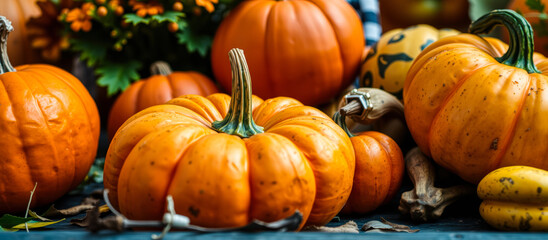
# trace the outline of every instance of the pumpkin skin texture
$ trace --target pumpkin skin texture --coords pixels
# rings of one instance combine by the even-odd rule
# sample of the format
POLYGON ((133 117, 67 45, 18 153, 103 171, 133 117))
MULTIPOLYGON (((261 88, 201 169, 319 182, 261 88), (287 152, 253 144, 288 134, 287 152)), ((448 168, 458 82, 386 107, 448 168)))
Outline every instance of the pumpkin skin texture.
POLYGON ((35 0, 2 0, 0 3, 0 15, 5 17, 10 20, 12 25, 15 30, 8 39, 8 53, 11 63, 15 66, 37 62, 39 58, 37 52, 32 49, 29 38, 26 23, 31 17, 36 17, 40 15, 40 10, 35 0))
POLYGON ((17 66, 14 70, 7 58, 5 42, 10 26, 4 17, 0 17, 0 34, 3 41, 0 46, 2 57, 0 61, 0 173, 0 213, 16 213, 26 210, 31 190, 37 185, 30 207, 31 208, 50 204, 79 184, 87 174, 95 158, 99 140, 100 124, 98 111, 94 101, 79 80, 66 71, 53 66, 42 64, 17 66))
POLYGON ((359 85, 361 87, 368 87, 379 88, 395 95, 398 99, 402 99, 403 88, 407 73, 414 59, 427 46, 441 38, 459 34, 459 31, 452 29, 437 29, 429 25, 422 24, 403 29, 394 29, 383 34, 377 43, 373 45, 367 54, 361 66, 359 85))
POLYGON ((351 191, 354 168, 354 156, 350 140, 340 128, 327 116, 317 109, 306 106, 293 98, 279 97, 263 101, 256 97, 252 99, 248 72, 241 52, 232 49, 230 57, 235 75, 232 97, 219 93, 204 97, 196 95, 184 95, 173 99, 164 104, 150 107, 134 115, 124 123, 114 137, 107 153, 104 172, 104 185, 110 190, 109 197, 114 206, 130 219, 161 219, 166 208, 166 198, 168 194, 173 196, 176 212, 188 216, 193 224, 206 227, 225 227, 242 226, 255 219, 269 222, 290 216, 298 209, 303 215, 303 223, 321 225, 330 221, 343 207, 351 191))
POLYGON ((152 76, 134 83, 117 98, 110 111, 108 122, 108 131, 110 140, 124 121, 139 111, 151 106, 164 103, 173 98, 186 94, 194 94, 206 96, 219 91, 211 79, 201 73, 193 71, 180 71, 172 72, 166 62, 155 62, 151 68, 152 76))
POLYGON ((216 79, 227 92, 231 90, 231 77, 230 66, 225 59, 227 51, 236 47, 246 51, 251 75, 255 79, 252 92, 262 98, 270 98, 280 96, 292 97, 307 105, 318 105, 327 102, 352 82, 357 74, 365 42, 361 22, 355 10, 345 0, 326 0, 286 1, 260 0, 258 1, 242 1, 223 21, 216 32, 212 45, 212 69, 216 79))
POLYGON ((505 55, 499 44, 492 45, 493 39, 486 40, 476 35, 464 34, 439 40, 428 47, 416 58, 408 73, 404 89, 405 116, 410 132, 423 153, 432 157, 435 162, 455 173, 466 181, 477 184, 483 176, 496 168, 513 165, 525 165, 548 170, 548 161, 538 156, 545 156, 548 152, 547 144, 548 130, 543 124, 548 121, 547 92, 540 90, 548 88, 546 72, 540 73, 539 69, 544 70, 544 60, 538 54, 533 61, 533 40, 531 27, 520 15, 510 10, 496 10, 480 18, 471 25, 471 33, 487 32, 496 24, 503 23, 509 30, 511 37, 510 45, 505 55), (534 60, 540 68, 535 67, 534 60))

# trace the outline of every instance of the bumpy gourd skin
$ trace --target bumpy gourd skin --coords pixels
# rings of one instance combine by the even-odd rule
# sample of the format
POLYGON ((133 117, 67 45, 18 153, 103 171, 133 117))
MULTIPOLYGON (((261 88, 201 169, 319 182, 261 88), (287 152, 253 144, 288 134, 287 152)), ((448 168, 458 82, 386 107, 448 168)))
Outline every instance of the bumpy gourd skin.
POLYGON ((483 201, 480 206, 480 213, 484 220, 492 226, 501 230, 526 231, 548 231, 548 172, 540 169, 524 166, 513 166, 500 168, 488 174, 480 181, 477 191, 478 195, 483 201))
POLYGON ((43 206, 51 203, 75 187, 83 180, 95 158, 99 140, 100 126, 98 111, 94 101, 79 80, 64 70, 48 65, 24 65, 16 68, 16 72, 9 72, 0 74, 0 213, 24 211, 28 205, 31 190, 37 185, 30 207, 43 206))

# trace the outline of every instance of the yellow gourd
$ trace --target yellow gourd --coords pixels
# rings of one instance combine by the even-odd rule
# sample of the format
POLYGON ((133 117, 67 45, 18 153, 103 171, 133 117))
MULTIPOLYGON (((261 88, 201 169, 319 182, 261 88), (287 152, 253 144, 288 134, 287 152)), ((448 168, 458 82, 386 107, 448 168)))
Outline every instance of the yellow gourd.
POLYGON ((480 206, 480 213, 482 217, 487 223, 496 228, 501 230, 522 231, 548 231, 548 171, 526 166, 510 166, 497 169, 485 176, 480 182, 477 189, 478 196, 483 200, 480 206))

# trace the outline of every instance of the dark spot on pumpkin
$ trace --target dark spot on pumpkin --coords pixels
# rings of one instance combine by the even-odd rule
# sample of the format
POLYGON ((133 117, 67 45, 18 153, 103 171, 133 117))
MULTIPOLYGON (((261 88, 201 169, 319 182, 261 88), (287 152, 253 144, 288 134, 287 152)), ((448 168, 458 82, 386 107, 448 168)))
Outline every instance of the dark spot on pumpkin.
POLYGON ((497 138, 495 138, 492 142, 490 146, 490 149, 495 150, 497 150, 498 146, 498 143, 499 139, 497 138))
POLYGON ((188 165, 191 165, 192 163, 192 161, 188 161, 188 165))
POLYGON ((528 128, 524 131, 526 132, 530 131, 530 128, 528 128))
POLYGON ((260 185, 264 185, 264 181, 260 181, 260 185))
POLYGON ((200 189, 199 192, 199 194, 204 194, 206 192, 202 189, 200 189))
POLYGON ((483 99, 485 101, 487 98, 485 95, 483 99))
POLYGON ((53 166, 53 170, 54 172, 58 172, 59 170, 60 169, 56 166, 53 166))
POLYGON ((518 190, 517 191, 516 189, 515 194, 518 194, 518 190))
POLYGON ((504 183, 506 181, 513 185, 514 183, 513 179, 511 178, 505 177, 503 177, 499 179, 499 182, 504 183))
POLYGON ((257 155, 257 159, 259 160, 262 159, 262 154, 259 152, 257 155))
POLYGON ((528 213, 526 211, 526 216, 525 218, 523 217, 520 218, 519 229, 520 230, 525 231, 530 229, 531 228, 530 221, 532 220, 532 216, 528 213))
POLYGON ((442 87, 445 87, 447 85, 444 83, 443 82, 442 87))
POLYGON ((545 209, 541 207, 541 208, 538 209, 542 211, 545 209))
POLYGON ((289 211, 289 207, 284 207, 282 211, 285 212, 289 211))
POLYGON ((314 116, 312 119, 313 120, 317 120, 314 116))
POLYGON ((539 195, 542 191, 542 188, 540 187, 537 188, 537 192, 539 195))
POLYGON ((200 209, 199 208, 195 208, 192 206, 190 206, 188 210, 191 215, 195 217, 199 217, 198 216, 200 212, 200 209))
POLYGON ((276 185, 277 183, 277 181, 272 181, 271 183, 272 185, 276 185))
POLYGON ((150 164, 152 167, 155 163, 155 161, 151 161, 150 164))

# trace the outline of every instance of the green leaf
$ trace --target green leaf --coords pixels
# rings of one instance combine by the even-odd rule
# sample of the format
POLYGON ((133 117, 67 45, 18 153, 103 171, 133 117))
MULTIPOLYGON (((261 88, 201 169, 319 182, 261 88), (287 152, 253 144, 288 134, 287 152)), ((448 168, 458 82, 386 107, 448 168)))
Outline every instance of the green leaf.
POLYGON ((526 5, 532 10, 536 10, 540 12, 543 12, 545 8, 545 5, 540 1, 542 0, 526 0, 526 5))
POLYGON ((145 18, 141 17, 136 14, 132 13, 130 13, 124 15, 124 20, 128 23, 132 23, 130 24, 136 25, 142 23, 147 24, 150 22, 150 18, 145 18))
POLYGON ((0 227, 4 228, 4 229, 8 228, 12 228, 17 225, 30 221, 34 218, 32 217, 26 217, 28 218, 19 217, 8 214, 4 214, 1 218, 0 216, 0 227))
POLYGON ((178 39, 178 43, 186 45, 187 49, 190 53, 196 52, 196 51, 203 57, 205 57, 211 45, 212 41, 212 37, 207 35, 198 35, 193 33, 189 28, 184 29, 178 33, 176 35, 178 39))
POLYGON ((109 47, 104 41, 96 41, 84 38, 77 40, 71 41, 72 46, 72 50, 81 54, 79 58, 83 61, 86 61, 88 66, 92 67, 98 62, 105 58, 107 51, 109 47))
POLYGON ((172 22, 178 22, 179 18, 184 17, 184 13, 180 12, 171 11, 167 11, 163 14, 161 14, 153 15, 151 18, 156 21, 160 23, 167 21, 172 22))
POLYGON ((40 221, 32 220, 26 223, 27 226, 25 226, 25 223, 20 224, 13 227, 13 229, 26 229, 28 226, 28 229, 39 228, 55 224, 65 220, 65 218, 55 221, 50 221, 44 222, 40 221))
POLYGON ((123 91, 129 86, 131 82, 139 79, 140 77, 137 71, 141 65, 140 61, 134 60, 123 62, 107 62, 105 61, 102 65, 97 67, 95 71, 96 74, 100 75, 97 81, 97 85, 107 87, 107 95, 113 95, 119 91, 123 91))

